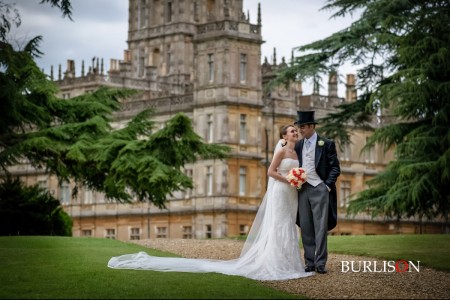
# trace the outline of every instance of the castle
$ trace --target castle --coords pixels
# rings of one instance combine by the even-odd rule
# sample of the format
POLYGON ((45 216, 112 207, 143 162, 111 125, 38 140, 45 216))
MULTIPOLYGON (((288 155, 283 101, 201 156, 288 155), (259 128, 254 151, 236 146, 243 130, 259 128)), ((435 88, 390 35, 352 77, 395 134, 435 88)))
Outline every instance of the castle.
MULTIPOLYGON (((57 179, 26 164, 17 165, 10 170, 21 176, 29 184, 37 184, 48 189, 61 200, 63 206, 73 219, 73 235, 102 237, 129 240, 152 238, 220 238, 247 234, 266 188, 267 172, 281 126, 293 123, 297 110, 316 110, 316 120, 333 111, 338 104, 356 100, 355 75, 347 74, 345 98, 338 97, 336 74, 329 74, 328 94, 321 94, 317 87, 311 95, 303 95, 301 82, 294 82, 287 88, 282 86, 266 91, 263 87, 275 76, 275 72, 288 64, 284 58, 278 64, 275 52, 271 62, 261 60, 262 26, 261 7, 258 6, 257 24, 252 24, 243 12, 243 0, 129 0, 128 45, 121 60, 111 59, 109 69, 106 73, 103 60, 94 59, 89 67, 81 63, 81 75, 76 77, 74 60, 68 60, 66 69, 63 73, 60 65, 56 77, 52 68, 50 76, 60 88, 60 97, 64 99, 90 92, 101 86, 136 89, 143 92, 123 102, 121 111, 114 116, 113 128, 121 128, 132 117, 143 109, 151 107, 155 109, 154 121, 161 126, 175 114, 181 112, 192 118, 195 130, 206 142, 228 144, 232 149, 232 155, 224 160, 203 160, 185 166, 185 172, 194 180, 194 189, 176 193, 166 202, 167 209, 160 209, 146 202, 133 201, 130 205, 112 202, 99 193, 86 189, 79 192, 78 198, 72 198, 73 183, 67 181, 59 186, 57 179)), ((373 220, 368 215, 346 216, 346 209, 352 194, 365 189, 365 182, 383 169, 392 158, 392 152, 384 153, 382 147, 375 147, 360 155, 370 132, 353 130, 351 144, 343 145, 343 151, 338 150, 342 173, 337 182, 339 217, 338 225, 329 234, 373 234, 437 232, 439 228, 430 224, 420 229, 417 220, 392 221, 380 218, 373 220)), ((374 120, 374 126, 383 126, 381 120, 374 120)))

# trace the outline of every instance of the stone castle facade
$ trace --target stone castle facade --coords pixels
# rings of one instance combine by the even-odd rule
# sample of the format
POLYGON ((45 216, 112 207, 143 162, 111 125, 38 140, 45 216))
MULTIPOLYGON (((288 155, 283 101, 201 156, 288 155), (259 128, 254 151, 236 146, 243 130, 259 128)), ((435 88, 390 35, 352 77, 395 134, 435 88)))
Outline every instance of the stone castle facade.
MULTIPOLYGON (((264 61, 261 65, 262 23, 261 10, 258 6, 257 24, 251 24, 248 17, 242 11, 244 0, 129 0, 128 45, 122 60, 112 59, 106 73, 103 60, 93 59, 90 66, 81 65, 81 75, 76 75, 74 61, 68 60, 65 72, 59 67, 57 77, 51 72, 50 76, 59 85, 61 98, 69 98, 92 91, 101 86, 139 89, 142 93, 123 102, 121 111, 115 115, 114 128, 121 128, 132 117, 143 109, 151 107, 155 109, 154 121, 161 126, 175 114, 181 112, 190 117, 198 134, 207 142, 228 144, 232 149, 232 156, 225 160, 204 160, 185 166, 185 172, 194 179, 194 188, 183 193, 179 192, 167 201, 167 209, 160 209, 148 203, 136 201, 130 204, 111 202, 101 194, 90 190, 82 190, 76 199, 70 195, 74 184, 69 182, 59 185, 55 178, 26 164, 18 165, 11 169, 29 184, 37 184, 50 190, 61 202, 74 221, 73 235, 102 237, 129 240, 151 238, 217 238, 247 234, 266 188, 267 171, 282 125, 294 123, 297 110, 315 110, 317 119, 333 111, 338 104, 356 99, 355 75, 347 75, 345 99, 338 97, 336 74, 330 74, 327 94, 322 94, 316 87, 311 95, 303 95, 301 82, 292 83, 289 88, 280 87, 267 91, 263 87, 273 78, 276 71, 286 65, 284 57, 278 64, 275 49, 272 62, 264 61)), ((337 183, 339 214, 338 226, 329 234, 417 233, 420 225, 414 220, 396 222, 382 219, 372 220, 368 215, 346 216, 346 208, 352 194, 365 188, 365 182, 383 169, 392 156, 392 152, 384 153, 380 146, 360 155, 360 151, 370 133, 353 130, 351 143, 338 152, 342 171, 337 183)), ((430 224, 419 229, 426 232, 437 232, 436 226, 430 224)), ((373 120, 377 126, 382 126, 382 121, 373 120)))

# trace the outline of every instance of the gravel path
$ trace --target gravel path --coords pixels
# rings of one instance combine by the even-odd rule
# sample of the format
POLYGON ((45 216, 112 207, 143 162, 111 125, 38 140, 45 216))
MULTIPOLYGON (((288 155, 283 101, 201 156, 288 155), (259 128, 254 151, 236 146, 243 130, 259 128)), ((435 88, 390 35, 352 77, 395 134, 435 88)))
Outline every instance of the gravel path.
MULTIPOLYGON (((260 281, 265 285, 294 294, 303 295, 309 298, 324 299, 326 298, 369 299, 450 299, 450 273, 438 271, 420 266, 420 272, 390 273, 357 273, 349 272, 345 273, 341 271, 341 261, 378 261, 378 266, 382 266, 382 261, 372 258, 334 254, 330 253, 327 265, 328 273, 323 275, 319 274, 305 278, 282 281, 260 281)), ((231 240, 226 239, 222 240, 169 239, 136 240, 135 243, 151 248, 173 253, 188 258, 233 259, 238 257, 243 245, 243 241, 231 240)))

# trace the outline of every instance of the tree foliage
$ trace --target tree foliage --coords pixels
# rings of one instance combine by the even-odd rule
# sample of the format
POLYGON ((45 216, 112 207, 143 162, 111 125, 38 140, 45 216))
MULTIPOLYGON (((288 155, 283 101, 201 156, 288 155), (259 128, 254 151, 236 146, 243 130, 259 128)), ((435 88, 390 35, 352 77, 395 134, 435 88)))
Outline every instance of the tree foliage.
POLYGON ((415 215, 433 217, 444 216, 448 227, 449 191, 446 187, 450 181, 450 45, 450 2, 439 0, 330 0, 323 9, 332 10, 334 18, 360 14, 359 18, 348 27, 326 38, 298 48, 300 55, 294 59, 294 63, 280 73, 274 84, 284 83, 294 80, 301 80, 336 69, 345 62, 363 66, 358 70, 357 87, 359 94, 357 101, 340 105, 338 111, 321 120, 324 125, 321 129, 325 134, 344 143, 349 141, 350 129, 361 127, 367 130, 372 128, 373 132, 367 148, 377 143, 383 145, 384 149, 395 148, 395 160, 389 163, 385 170, 368 183, 370 188, 357 195, 350 205, 349 212, 355 213, 369 209, 376 215, 406 217, 415 215), (370 126, 381 111, 382 120, 390 119, 396 121, 370 126))
POLYGON ((47 235, 72 236, 72 221, 69 215, 63 209, 60 204, 59 200, 55 199, 49 192, 37 186, 26 186, 17 178, 13 179, 12 177, 8 176, 0 182, 0 235, 47 235))
MULTIPOLYGON (((160 207, 164 207, 166 197, 175 191, 192 188, 192 179, 186 176, 183 171, 184 165, 200 159, 225 158, 230 149, 228 146, 205 143, 201 137, 196 134, 189 118, 181 113, 176 115, 166 123, 163 129, 157 130, 151 120, 153 110, 144 110, 133 118, 124 128, 115 129, 110 126, 114 120, 114 114, 121 109, 121 100, 137 93, 137 91, 122 89, 100 88, 94 92, 65 100, 57 98, 57 88, 40 70, 34 61, 35 57, 39 55, 38 45, 41 37, 36 37, 29 41, 23 49, 16 49, 4 39, 0 39, 1 46, 0 61, 0 169, 7 173, 8 168, 25 160, 34 166, 58 177, 60 181, 74 180, 77 184, 105 193, 106 197, 122 201, 129 201, 134 194, 141 200, 148 200, 160 207)), ((70 16, 70 1, 43 0, 61 8, 64 13, 70 16)))

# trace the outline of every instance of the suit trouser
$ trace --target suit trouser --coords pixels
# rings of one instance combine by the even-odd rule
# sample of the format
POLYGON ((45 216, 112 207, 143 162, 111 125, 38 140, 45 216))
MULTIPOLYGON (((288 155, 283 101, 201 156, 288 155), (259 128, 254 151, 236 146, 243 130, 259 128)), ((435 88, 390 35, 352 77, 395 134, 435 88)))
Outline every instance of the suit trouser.
POLYGON ((329 199, 329 192, 325 184, 321 183, 315 187, 306 182, 302 187, 299 193, 299 206, 298 204, 302 242, 304 250, 305 265, 311 267, 325 266, 327 259, 327 238, 329 199))

